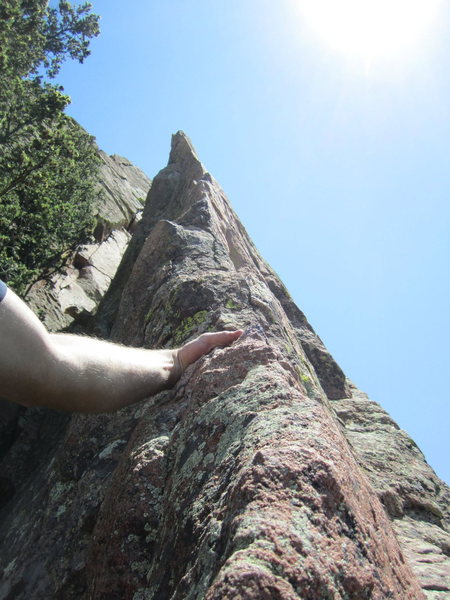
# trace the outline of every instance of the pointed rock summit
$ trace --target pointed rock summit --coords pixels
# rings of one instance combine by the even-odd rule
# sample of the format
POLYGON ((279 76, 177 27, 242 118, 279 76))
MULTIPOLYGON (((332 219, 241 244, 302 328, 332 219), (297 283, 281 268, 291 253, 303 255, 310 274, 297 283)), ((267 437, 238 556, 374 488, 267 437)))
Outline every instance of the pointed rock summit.
POLYGON ((105 600, 388 600, 447 600, 450 596, 449 488, 437 478, 414 443, 375 402, 355 388, 340 369, 272 269, 261 258, 218 184, 201 164, 189 139, 181 131, 173 136, 169 164, 154 178, 139 227, 131 240, 113 283, 99 306, 94 332, 122 344, 150 347, 176 347, 208 330, 243 328, 246 333, 231 347, 214 351, 189 367, 174 389, 110 415, 74 416, 64 423, 49 412, 35 420, 35 440, 18 436, 2 460, 0 475, 11 487, 1 513, 0 550, 2 572, 0 598, 23 600, 46 598, 105 600), (47 431, 50 439, 40 447, 36 440, 47 431), (26 467, 26 452, 33 455, 33 471, 26 467))
POLYGON ((176 164, 180 166, 192 164, 196 163, 200 165, 200 161, 190 139, 186 135, 183 131, 178 131, 177 133, 172 135, 171 148, 168 164, 176 164))

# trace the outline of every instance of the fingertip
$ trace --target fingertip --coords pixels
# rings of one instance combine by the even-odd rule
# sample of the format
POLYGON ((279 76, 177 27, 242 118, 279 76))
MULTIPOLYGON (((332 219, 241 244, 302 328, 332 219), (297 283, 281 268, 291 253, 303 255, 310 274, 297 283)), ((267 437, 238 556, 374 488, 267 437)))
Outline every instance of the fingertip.
POLYGON ((232 339, 233 341, 237 341, 242 335, 244 333, 243 330, 237 330, 233 332, 232 333, 232 339))

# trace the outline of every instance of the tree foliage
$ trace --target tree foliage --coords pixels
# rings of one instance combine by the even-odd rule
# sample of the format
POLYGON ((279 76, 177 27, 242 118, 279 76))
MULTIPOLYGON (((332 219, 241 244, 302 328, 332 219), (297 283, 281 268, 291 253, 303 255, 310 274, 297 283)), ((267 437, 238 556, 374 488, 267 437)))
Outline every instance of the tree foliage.
POLYGON ((92 203, 95 196, 95 176, 97 168, 97 158, 93 139, 63 112, 70 100, 61 87, 52 82, 66 58, 82 61, 89 55, 89 40, 98 34, 98 17, 91 13, 91 5, 87 3, 73 8, 69 2, 60 1, 57 8, 48 6, 46 0, 2 0, 0 4, 0 277, 12 284, 19 293, 23 293, 29 283, 59 265, 64 254, 85 236, 91 226, 92 203))

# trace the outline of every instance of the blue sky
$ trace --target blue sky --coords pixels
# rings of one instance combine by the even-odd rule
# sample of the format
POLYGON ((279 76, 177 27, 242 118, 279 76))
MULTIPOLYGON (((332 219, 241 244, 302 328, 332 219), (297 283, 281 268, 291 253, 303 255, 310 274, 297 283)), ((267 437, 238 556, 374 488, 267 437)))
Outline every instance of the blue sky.
POLYGON ((363 390, 383 406, 414 439, 438 474, 450 483, 449 399, 448 374, 450 322, 449 314, 450 134, 450 15, 443 11, 433 30, 409 54, 373 63, 334 51, 308 25, 292 0, 157 0, 138 0, 125 4, 116 0, 94 0, 94 11, 101 15, 102 35, 91 44, 92 54, 83 65, 66 63, 59 78, 73 101, 69 111, 94 137, 105 152, 122 154, 153 177, 167 162, 171 134, 181 128, 190 136, 204 164, 221 184, 262 255, 279 274, 295 300, 348 376, 363 390))

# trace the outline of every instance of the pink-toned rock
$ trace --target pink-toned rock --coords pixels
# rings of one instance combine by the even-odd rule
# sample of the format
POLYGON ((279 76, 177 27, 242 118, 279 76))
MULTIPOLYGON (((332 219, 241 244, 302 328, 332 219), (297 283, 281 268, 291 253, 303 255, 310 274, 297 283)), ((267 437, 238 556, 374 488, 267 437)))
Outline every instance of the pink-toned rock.
POLYGON ((408 441, 385 412, 357 391, 345 377, 273 271, 258 254, 217 183, 205 170, 184 133, 174 135, 169 163, 155 179, 146 202, 142 222, 131 241, 116 277, 99 308, 95 331, 123 344, 174 347, 210 329, 244 327, 245 333, 231 348, 217 349, 188 368, 174 389, 111 415, 73 416, 67 425, 46 411, 36 418, 39 433, 47 422, 61 425, 42 455, 36 442, 27 451, 35 453, 35 470, 13 471, 22 442, 16 440, 0 466, 14 484, 15 493, 2 510, 0 549, 3 570, 0 598, 28 599, 39 598, 107 600, 365 600, 424 600, 421 582, 431 600, 447 600, 448 527, 443 506, 448 488, 432 474, 412 445, 409 472, 400 460, 408 441))

